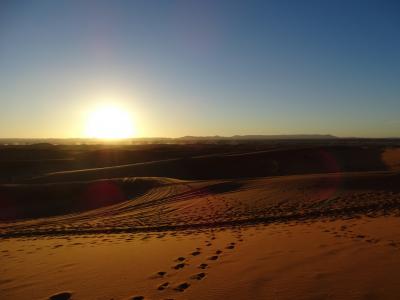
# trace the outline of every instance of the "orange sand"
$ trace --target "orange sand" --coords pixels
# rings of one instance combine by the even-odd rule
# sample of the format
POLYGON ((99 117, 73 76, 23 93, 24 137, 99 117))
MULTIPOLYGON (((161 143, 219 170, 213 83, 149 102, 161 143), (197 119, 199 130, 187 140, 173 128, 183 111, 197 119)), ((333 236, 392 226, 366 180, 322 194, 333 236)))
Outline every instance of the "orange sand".
POLYGON ((56 292, 71 291, 74 299, 131 299, 135 296, 142 296, 146 299, 221 299, 227 297, 234 299, 395 299, 400 292, 396 273, 400 266, 400 221, 398 217, 387 216, 375 218, 357 218, 345 220, 324 220, 312 222, 289 222, 284 224, 243 226, 239 227, 175 232, 73 236, 50 238, 14 238, 3 241, 0 246, 1 260, 1 274, 0 288, 2 299, 45 299, 56 292), (175 290, 181 283, 189 283, 188 288, 183 291, 175 290), (179 264, 178 257, 183 257, 184 268, 173 269, 179 264), (157 289, 165 282, 169 282, 164 290, 157 289), (204 270, 198 267, 203 263, 208 264, 204 270), (204 272, 204 278, 195 277, 204 272), (162 277, 157 272, 167 272, 162 277), (217 256, 217 260, 210 260, 212 256, 217 256))

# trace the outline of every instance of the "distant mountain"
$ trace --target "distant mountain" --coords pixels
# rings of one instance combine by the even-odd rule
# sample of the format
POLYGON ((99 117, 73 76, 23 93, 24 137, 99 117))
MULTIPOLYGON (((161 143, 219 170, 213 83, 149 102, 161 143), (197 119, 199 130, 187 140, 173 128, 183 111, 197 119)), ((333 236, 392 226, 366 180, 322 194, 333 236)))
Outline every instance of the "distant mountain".
POLYGON ((324 135, 318 134, 302 134, 298 135, 236 135, 228 137, 220 136, 185 136, 177 139, 180 140, 298 140, 305 139, 303 140, 316 139, 337 139, 338 137, 328 134, 324 135))

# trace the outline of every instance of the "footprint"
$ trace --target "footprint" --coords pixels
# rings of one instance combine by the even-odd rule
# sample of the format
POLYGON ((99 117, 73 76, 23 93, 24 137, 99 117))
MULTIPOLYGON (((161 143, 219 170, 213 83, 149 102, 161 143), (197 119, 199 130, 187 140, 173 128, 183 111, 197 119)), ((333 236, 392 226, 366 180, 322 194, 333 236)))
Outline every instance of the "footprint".
POLYGON ((205 269, 209 266, 207 265, 209 264, 203 263, 199 265, 199 268, 204 269, 205 269))
POLYGON ((183 292, 185 290, 189 287, 190 287, 190 284, 185 282, 186 283, 183 283, 177 286, 175 289, 177 291, 183 292))
POLYGON ((200 280, 202 280, 206 275, 206 274, 202 272, 203 273, 199 273, 191 276, 191 279, 200 280))
POLYGON ((179 257, 175 260, 178 261, 184 261, 185 259, 185 257, 179 257))
POLYGON ((210 257, 207 259, 212 260, 216 260, 220 257, 216 255, 210 257))
POLYGON ((158 274, 157 275, 161 276, 161 277, 167 274, 166 273, 165 271, 160 271, 156 273, 158 274))
POLYGON ((55 294, 49 297, 49 300, 67 300, 71 299, 72 293, 70 292, 62 292, 55 294))
POLYGON ((196 256, 202 253, 199 252, 201 251, 195 251, 191 253, 192 256, 196 256))
POLYGON ((186 265, 184 263, 181 263, 176 265, 172 268, 179 270, 178 269, 184 268, 183 267, 186 265))
POLYGON ((236 247, 234 245, 230 245, 225 248, 227 249, 233 249, 236 247))
POLYGON ((132 300, 144 300, 144 296, 135 296, 130 299, 132 300))
POLYGON ((158 287, 158 290, 163 291, 161 290, 165 290, 169 285, 169 282, 166 282, 162 284, 158 287))
POLYGON ((216 253, 218 255, 222 253, 222 251, 221 250, 217 250, 216 253))

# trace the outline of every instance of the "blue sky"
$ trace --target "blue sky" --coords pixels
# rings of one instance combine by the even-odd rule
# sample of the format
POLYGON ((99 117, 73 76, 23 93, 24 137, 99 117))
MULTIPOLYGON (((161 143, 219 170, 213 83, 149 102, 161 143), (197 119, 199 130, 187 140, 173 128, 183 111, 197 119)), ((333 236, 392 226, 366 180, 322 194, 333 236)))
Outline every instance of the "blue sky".
POLYGON ((0 137, 78 137, 83 135, 86 115, 98 105, 105 102, 115 103, 131 113, 134 118, 139 136, 157 136, 263 134, 327 133, 344 136, 387 137, 400 136, 400 83, 400 1, 390 1, 182 1, 17 1, 0 2, 0 137))

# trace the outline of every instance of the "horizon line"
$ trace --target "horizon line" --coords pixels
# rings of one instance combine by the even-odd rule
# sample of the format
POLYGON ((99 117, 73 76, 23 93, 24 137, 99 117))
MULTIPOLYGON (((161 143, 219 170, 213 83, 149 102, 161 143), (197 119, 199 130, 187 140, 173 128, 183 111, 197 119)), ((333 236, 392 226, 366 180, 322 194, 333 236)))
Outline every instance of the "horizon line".
POLYGON ((275 137, 293 139, 299 138, 300 139, 305 139, 308 137, 315 139, 400 139, 400 137, 393 136, 383 137, 352 136, 340 136, 329 134, 246 134, 244 135, 233 135, 229 136, 219 135, 204 135, 206 136, 187 135, 175 137, 149 136, 134 137, 118 138, 107 138, 85 137, 0 137, 0 140, 85 140, 114 141, 134 140, 159 139, 169 140, 186 139, 235 139, 246 138, 251 139, 252 137, 256 139, 272 139, 275 137))

